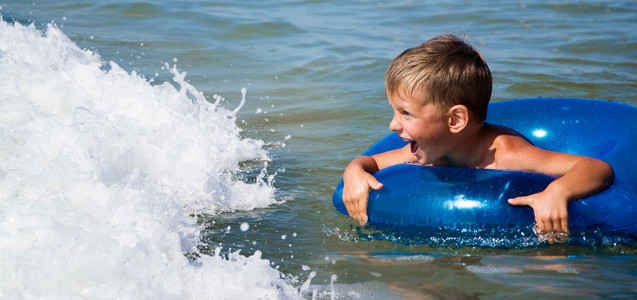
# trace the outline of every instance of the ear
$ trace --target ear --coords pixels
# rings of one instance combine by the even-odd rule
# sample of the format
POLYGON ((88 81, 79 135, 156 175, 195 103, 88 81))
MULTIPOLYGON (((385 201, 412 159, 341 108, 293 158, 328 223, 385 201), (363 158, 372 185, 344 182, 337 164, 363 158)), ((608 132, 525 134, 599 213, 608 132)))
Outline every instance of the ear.
POLYGON ((459 133, 469 124, 469 120, 470 116, 469 111, 467 107, 463 105, 453 105, 448 111, 448 115, 449 117, 448 122, 451 133, 459 133))

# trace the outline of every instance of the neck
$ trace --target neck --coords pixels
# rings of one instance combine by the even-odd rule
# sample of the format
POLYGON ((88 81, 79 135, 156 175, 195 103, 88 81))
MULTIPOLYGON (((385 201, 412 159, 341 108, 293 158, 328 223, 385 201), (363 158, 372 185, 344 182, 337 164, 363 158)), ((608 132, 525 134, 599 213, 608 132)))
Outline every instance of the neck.
POLYGON ((487 168, 492 163, 485 160, 486 155, 491 151, 490 147, 485 147, 485 143, 488 142, 486 138, 488 124, 484 123, 469 125, 462 132, 458 133, 454 147, 445 157, 449 165, 454 167, 475 168, 487 168))

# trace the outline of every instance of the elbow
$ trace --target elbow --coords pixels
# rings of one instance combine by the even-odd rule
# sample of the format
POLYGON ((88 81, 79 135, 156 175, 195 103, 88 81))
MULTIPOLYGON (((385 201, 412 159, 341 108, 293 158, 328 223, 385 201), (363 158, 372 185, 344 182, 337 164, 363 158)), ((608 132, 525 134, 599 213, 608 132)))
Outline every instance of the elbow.
POLYGON ((613 183, 615 178, 615 174, 614 170, 610 164, 601 160, 592 158, 591 159, 593 169, 590 170, 594 172, 593 174, 597 174, 597 177, 599 181, 599 188, 598 192, 607 188, 613 183))
POLYGON ((588 166, 578 171, 582 172, 583 171, 591 175, 593 180, 591 184, 596 187, 594 190, 594 194, 602 191, 609 187, 613 183, 615 178, 615 174, 614 170, 611 165, 604 161, 594 158, 587 158, 585 165, 588 166))
POLYGON ((614 181, 615 177, 615 173, 614 170, 611 165, 607 163, 602 161, 604 170, 605 177, 604 177, 606 185, 605 187, 607 187, 611 185, 614 181))

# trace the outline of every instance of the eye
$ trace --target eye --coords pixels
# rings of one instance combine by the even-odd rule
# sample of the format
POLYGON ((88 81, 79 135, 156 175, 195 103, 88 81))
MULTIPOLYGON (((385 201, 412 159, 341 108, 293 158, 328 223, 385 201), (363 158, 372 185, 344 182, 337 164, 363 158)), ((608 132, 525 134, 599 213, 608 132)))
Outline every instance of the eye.
POLYGON ((407 111, 402 111, 402 112, 401 114, 405 117, 412 117, 413 115, 407 111))

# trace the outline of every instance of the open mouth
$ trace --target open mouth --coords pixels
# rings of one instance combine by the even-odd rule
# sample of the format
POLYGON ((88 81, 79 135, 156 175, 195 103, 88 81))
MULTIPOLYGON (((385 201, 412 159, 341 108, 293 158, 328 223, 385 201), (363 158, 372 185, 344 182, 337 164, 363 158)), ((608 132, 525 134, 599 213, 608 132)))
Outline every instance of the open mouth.
POLYGON ((412 155, 416 156, 418 152, 418 144, 414 141, 410 141, 410 147, 412 155))

